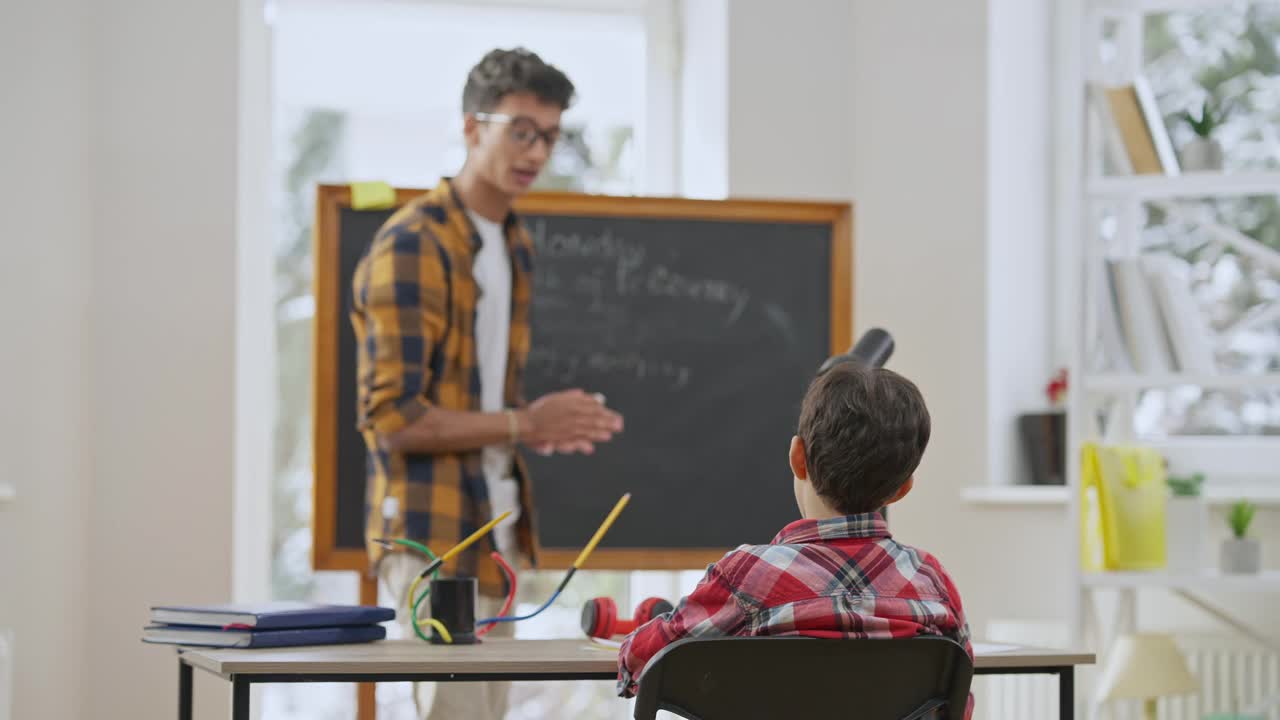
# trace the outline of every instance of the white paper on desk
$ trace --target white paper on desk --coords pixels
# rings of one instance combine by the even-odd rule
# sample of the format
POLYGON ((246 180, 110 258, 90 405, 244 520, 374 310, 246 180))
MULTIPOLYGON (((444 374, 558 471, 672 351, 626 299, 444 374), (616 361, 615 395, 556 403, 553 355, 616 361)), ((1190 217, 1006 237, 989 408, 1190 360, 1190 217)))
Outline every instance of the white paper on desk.
POLYGON ((622 641, 592 637, 590 639, 592 643, 611 648, 620 648, 622 641))
POLYGON ((973 643, 972 648, 975 655, 986 655, 1007 652, 1017 650, 1019 646, 1013 645, 1001 644, 979 643, 973 643))

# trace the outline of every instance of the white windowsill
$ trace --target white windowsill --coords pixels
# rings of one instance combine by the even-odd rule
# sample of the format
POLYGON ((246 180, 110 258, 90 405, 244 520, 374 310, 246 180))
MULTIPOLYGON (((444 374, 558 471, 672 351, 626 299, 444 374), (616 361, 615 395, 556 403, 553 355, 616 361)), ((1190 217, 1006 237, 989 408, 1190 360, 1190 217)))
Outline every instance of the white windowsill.
POLYGON ((1065 486, 1045 485, 990 485, 965 488, 961 497, 968 503, 984 505, 1065 506, 1068 498, 1068 490, 1065 486))
POLYGON ((1179 590, 1197 591, 1240 592, 1271 591, 1280 590, 1280 572, 1266 571, 1257 574, 1225 575, 1212 570, 1199 573, 1175 573, 1163 571, 1139 572, 1097 572, 1085 573, 1082 580, 1085 586, 1096 588, 1143 588, 1158 587, 1179 590))
POLYGON ((1153 175, 1134 175, 1091 179, 1088 186, 1090 194, 1097 196, 1133 196, 1150 199, 1159 198, 1239 196, 1244 195, 1271 195, 1280 190, 1280 173, 1272 171, 1242 171, 1238 172, 1191 172, 1175 176, 1153 175))
MULTIPOLYGON (((969 504, 995 506, 1066 506, 1069 489, 1064 486, 1022 485, 989 485, 965 488, 962 495, 963 500, 969 504)), ((1274 487, 1262 484, 1251 484, 1243 486, 1234 486, 1230 484, 1210 485, 1205 488, 1204 498, 1208 504, 1216 506, 1227 505, 1243 499, 1262 507, 1280 507, 1280 481, 1274 487)))

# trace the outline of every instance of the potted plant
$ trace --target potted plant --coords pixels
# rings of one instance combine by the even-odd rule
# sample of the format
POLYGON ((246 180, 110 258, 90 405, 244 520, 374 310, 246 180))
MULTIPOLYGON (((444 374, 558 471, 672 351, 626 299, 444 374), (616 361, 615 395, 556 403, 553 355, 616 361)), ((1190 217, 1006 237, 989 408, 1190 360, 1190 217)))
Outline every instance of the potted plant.
POLYGON ((1018 425, 1025 456, 1030 470, 1029 483, 1037 485, 1065 485, 1066 431, 1066 415, 1062 407, 1067 389, 1067 371, 1061 368, 1044 388, 1051 408, 1048 412, 1035 412, 1019 414, 1018 425))
POLYGON ((1217 171, 1223 168, 1223 150, 1220 144, 1211 134, 1224 123, 1227 112, 1225 105, 1217 105, 1211 97, 1205 100, 1200 111, 1200 115, 1198 119, 1187 111, 1180 112, 1179 117, 1190 127, 1195 137, 1182 148, 1180 160, 1182 169, 1190 171, 1217 171))
POLYGON ((1169 475, 1166 480, 1170 493, 1166 508, 1166 537, 1167 567, 1171 572, 1194 573, 1201 572, 1205 565, 1205 539, 1207 535, 1207 508, 1202 496, 1204 476, 1201 472, 1190 475, 1169 475))
POLYGON ((1257 539, 1246 536, 1256 511, 1256 506, 1249 502, 1243 500, 1233 504, 1228 514, 1228 523, 1233 535, 1222 544, 1221 557, 1222 572, 1226 573, 1239 574, 1256 573, 1260 571, 1261 563, 1260 545, 1257 539))

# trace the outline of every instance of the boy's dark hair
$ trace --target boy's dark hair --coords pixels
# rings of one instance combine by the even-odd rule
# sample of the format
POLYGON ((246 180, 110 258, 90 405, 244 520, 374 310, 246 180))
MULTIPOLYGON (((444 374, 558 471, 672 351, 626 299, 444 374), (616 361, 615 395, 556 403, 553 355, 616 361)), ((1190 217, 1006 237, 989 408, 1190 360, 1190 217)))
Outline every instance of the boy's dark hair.
POLYGON ((567 109, 573 100, 575 88, 564 72, 546 63, 536 54, 522 47, 510 50, 496 49, 489 52, 469 72, 463 93, 463 113, 491 111, 508 93, 530 92, 544 102, 556 104, 563 110, 567 109))
POLYGON ((797 434, 803 440, 809 478, 820 497, 844 514, 858 514, 877 510, 900 489, 918 466, 930 436, 931 421, 924 399, 915 384, 895 372, 885 369, 874 369, 847 362, 837 365, 812 381, 804 397, 797 434))

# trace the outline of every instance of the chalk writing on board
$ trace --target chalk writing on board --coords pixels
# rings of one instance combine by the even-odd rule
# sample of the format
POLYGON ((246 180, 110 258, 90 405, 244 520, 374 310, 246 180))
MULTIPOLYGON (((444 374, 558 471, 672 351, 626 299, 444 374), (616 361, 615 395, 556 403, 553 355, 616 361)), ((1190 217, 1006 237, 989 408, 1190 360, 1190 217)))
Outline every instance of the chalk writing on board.
POLYGON ((688 386, 692 378, 692 370, 688 365, 655 355, 646 355, 638 352, 597 350, 585 351, 564 350, 551 347, 534 347, 530 352, 527 366, 529 371, 541 373, 563 384, 571 384, 584 374, 622 376, 641 382, 648 382, 674 390, 679 390, 688 386))
POLYGON ((594 312, 608 308, 610 296, 623 297, 640 296, 703 303, 720 307, 725 311, 724 325, 732 325, 740 318, 751 300, 751 293, 746 288, 726 280, 684 273, 663 262, 652 261, 645 246, 632 242, 607 227, 597 233, 548 232, 545 219, 532 222, 531 233, 538 257, 584 261, 599 264, 567 275, 561 270, 545 267, 545 262, 535 265, 536 281, 540 291, 569 293, 584 299, 586 309, 594 312))

